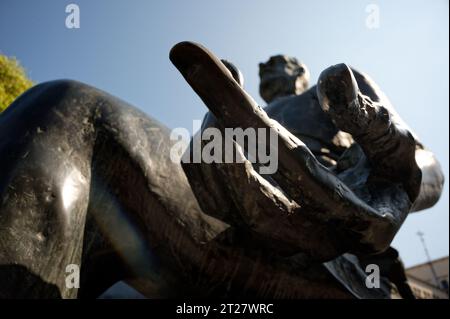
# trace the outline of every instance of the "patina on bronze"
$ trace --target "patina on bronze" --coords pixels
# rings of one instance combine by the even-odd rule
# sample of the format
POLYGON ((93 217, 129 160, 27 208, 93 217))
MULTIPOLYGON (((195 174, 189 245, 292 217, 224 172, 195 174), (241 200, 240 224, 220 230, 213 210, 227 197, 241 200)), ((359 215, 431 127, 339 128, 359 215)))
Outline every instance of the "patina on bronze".
MULTIPOLYGON (((75 81, 63 80, 39 84, 18 98, 0 117, 0 297, 15 298, 94 298, 118 280, 124 280, 149 297, 232 297, 325 298, 389 298, 388 281, 378 289, 368 289, 364 284, 363 260, 384 253, 409 212, 432 206, 440 196, 443 180, 439 164, 402 122, 378 87, 365 75, 341 63, 322 72, 316 87, 308 88, 307 68, 295 60, 279 56, 261 66, 261 95, 270 103, 263 111, 242 88, 242 74, 229 62, 223 63, 209 51, 198 44, 183 41, 172 49, 170 59, 210 110, 202 127, 249 127, 276 130, 279 138, 279 170, 270 176, 260 176, 249 163, 176 164, 170 160, 171 141, 166 127, 124 102, 100 90, 75 81), (81 265, 81 289, 69 289, 65 283, 67 264, 81 265), (289 72, 282 73, 279 64, 290 63, 289 72)), ((236 151, 244 157, 245 149, 236 145, 236 151)))

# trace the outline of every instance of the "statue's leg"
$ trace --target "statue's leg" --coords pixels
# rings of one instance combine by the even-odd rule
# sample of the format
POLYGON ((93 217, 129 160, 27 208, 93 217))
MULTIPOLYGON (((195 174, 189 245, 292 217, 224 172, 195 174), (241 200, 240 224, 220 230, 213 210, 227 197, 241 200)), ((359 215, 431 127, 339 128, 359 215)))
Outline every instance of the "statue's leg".
POLYGON ((66 267, 71 264, 80 266, 81 262, 83 235, 91 178, 90 164, 95 137, 93 127, 91 109, 83 106, 89 101, 77 100, 77 95, 67 94, 66 88, 63 84, 47 83, 31 89, 0 115, 0 199, 0 295, 6 297, 32 298, 37 297, 55 297, 74 298, 77 291, 66 286, 66 267))
MULTIPOLYGON (((148 261, 146 253, 154 247, 162 246, 170 252, 174 245, 188 252, 185 235, 204 242, 217 233, 213 224, 203 220, 179 164, 170 162, 169 157, 170 144, 168 130, 135 109, 101 91, 74 81, 55 81, 36 86, 21 97, 0 117, 1 189, 0 224, 0 263, 2 267, 2 293, 6 296, 46 297, 58 290, 60 297, 76 297, 77 289, 66 288, 66 267, 72 264, 82 266, 83 284, 95 282, 94 291, 102 289, 97 283, 111 284, 125 276, 152 276, 152 269, 143 269, 148 261), (116 262, 118 254, 127 264, 123 267, 116 262), (189 232, 174 228, 177 224, 189 228, 189 232), (86 228, 82 261, 83 234, 86 228), (56 288, 49 292, 48 285, 56 288), (94 271, 98 264, 101 269, 94 271)), ((87 296, 91 294, 92 289, 88 286, 82 293, 87 296)))

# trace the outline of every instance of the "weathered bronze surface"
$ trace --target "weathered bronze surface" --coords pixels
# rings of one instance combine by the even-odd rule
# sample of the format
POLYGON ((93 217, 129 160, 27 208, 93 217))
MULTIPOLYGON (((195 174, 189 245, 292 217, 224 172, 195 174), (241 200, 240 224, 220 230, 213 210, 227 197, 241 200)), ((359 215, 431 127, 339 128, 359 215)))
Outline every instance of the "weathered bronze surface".
MULTIPOLYGON (((341 63, 322 72, 317 85, 308 89, 308 70, 294 59, 278 56, 260 65, 261 95, 269 104, 263 111, 242 88, 242 75, 230 62, 222 62, 206 49, 194 43, 184 42, 172 48, 171 60, 209 109, 202 128, 219 127, 265 128, 277 131, 279 167, 275 174, 261 176, 249 162, 229 164, 181 163, 170 161, 171 141, 166 127, 124 102, 100 90, 75 81, 62 80, 38 84, 16 100, 0 117, 0 297, 51 298, 94 298, 118 280, 124 280, 149 297, 231 297, 328 298, 389 298, 389 282, 385 281, 380 289, 368 289, 364 283, 364 262, 383 255, 409 212, 432 206, 439 198, 443 183, 443 176, 438 163, 403 123, 379 88, 367 76, 341 63), (80 290, 66 287, 66 266, 70 264, 82 265, 80 290)), ((243 157, 246 148, 234 145, 243 157)))

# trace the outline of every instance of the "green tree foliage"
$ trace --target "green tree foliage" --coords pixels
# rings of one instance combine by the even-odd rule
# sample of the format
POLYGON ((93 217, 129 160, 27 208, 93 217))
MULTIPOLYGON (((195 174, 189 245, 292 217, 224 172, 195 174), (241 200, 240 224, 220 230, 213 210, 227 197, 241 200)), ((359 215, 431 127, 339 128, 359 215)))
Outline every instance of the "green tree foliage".
POLYGON ((9 58, 6 56, 0 54, 0 113, 4 110, 22 93, 33 85, 33 83, 27 76, 24 70, 20 65, 18 61, 14 58, 9 58))

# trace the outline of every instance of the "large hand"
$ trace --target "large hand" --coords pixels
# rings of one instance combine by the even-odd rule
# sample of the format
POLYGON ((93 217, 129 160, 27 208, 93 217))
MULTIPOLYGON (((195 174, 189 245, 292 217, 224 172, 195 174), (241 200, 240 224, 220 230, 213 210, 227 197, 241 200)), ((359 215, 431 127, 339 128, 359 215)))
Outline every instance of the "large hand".
MULTIPOLYGON (((355 139, 360 144, 373 168, 368 179, 349 187, 344 181, 349 175, 361 173, 353 167, 341 172, 341 178, 323 166, 302 142, 278 123, 270 118, 237 83, 223 64, 212 53, 200 46, 186 41, 173 47, 170 57, 190 85, 202 99, 217 119, 219 127, 264 128, 278 132, 278 171, 271 176, 283 191, 279 190, 259 175, 247 161, 242 164, 211 164, 211 173, 226 180, 226 188, 244 225, 262 236, 283 244, 287 250, 300 251, 320 260, 325 260, 347 251, 358 253, 376 252, 386 249, 404 220, 419 192, 420 184, 420 170, 414 160, 416 144, 411 134, 392 121, 389 112, 381 105, 376 104, 376 91, 367 85, 366 92, 373 93, 370 98, 361 94, 351 70, 344 65, 333 67, 325 71, 320 77, 318 88, 321 104, 341 129, 355 135, 355 139), (399 165, 399 154, 405 163, 399 165)), ((193 177, 187 169, 188 178, 193 177)), ((214 215, 215 211, 205 211, 214 215)))

